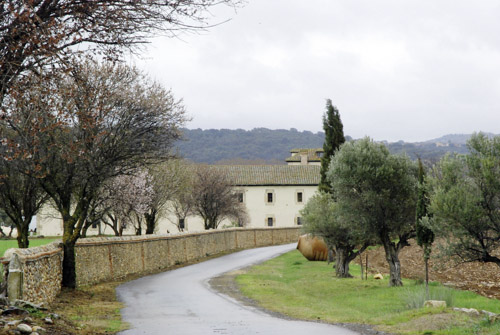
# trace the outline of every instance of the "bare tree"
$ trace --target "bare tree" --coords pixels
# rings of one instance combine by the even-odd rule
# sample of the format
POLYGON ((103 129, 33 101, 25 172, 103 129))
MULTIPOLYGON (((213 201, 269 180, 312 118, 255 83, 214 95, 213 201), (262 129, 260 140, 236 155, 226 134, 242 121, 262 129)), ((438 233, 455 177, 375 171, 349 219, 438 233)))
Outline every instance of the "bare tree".
POLYGON ((1 157, 6 157, 6 153, 9 149, 2 146, 0 150, 0 207, 9 218, 9 220, 17 230, 17 240, 19 248, 29 248, 29 227, 33 216, 35 216, 41 207, 47 201, 47 196, 41 188, 37 179, 25 173, 25 165, 23 160, 15 159, 1 159, 1 157))
POLYGON ((184 161, 180 160, 178 162, 178 187, 176 191, 169 200, 167 208, 170 213, 174 214, 175 218, 170 220, 177 228, 179 232, 183 231, 185 227, 186 218, 190 215, 194 213, 194 194, 193 189, 196 176, 195 171, 195 166, 191 164, 188 164, 184 161))
POLYGON ((234 191, 232 183, 228 176, 214 166, 200 165, 196 167, 196 177, 194 182, 193 193, 194 204, 193 207, 195 213, 201 216, 204 222, 205 229, 216 229, 224 219, 231 219, 237 221, 245 216, 245 208, 239 201, 236 192, 234 191))
POLYGON ((141 235, 142 231, 143 215, 147 212, 153 201, 154 192, 151 183, 152 178, 146 170, 140 170, 131 174, 125 175, 120 175, 114 178, 103 187, 97 197, 102 199, 101 204, 101 208, 96 209, 96 213, 100 213, 99 217, 102 222, 113 230, 116 236, 121 236, 124 229, 130 226, 134 227, 137 235, 141 235))
POLYGON ((24 159, 32 163, 28 173, 37 177, 44 190, 49 196, 62 217, 64 230, 63 241, 65 256, 63 265, 63 284, 68 287, 75 287, 75 262, 74 246, 79 237, 94 199, 104 183, 114 177, 135 171, 139 168, 169 159, 171 145, 180 135, 178 128, 185 120, 183 106, 173 98, 171 93, 147 78, 136 69, 107 63, 87 62, 76 66, 70 73, 63 72, 43 78, 36 75, 18 79, 26 84, 16 83, 15 87, 24 87, 29 89, 11 91, 3 106, 3 126, 16 132, 18 136, 8 140, 7 146, 14 148, 9 159, 24 159))
POLYGON ((170 0, 166 1, 154 0, 145 1, 109 0, 76 1, 71 0, 5 0, 0 2, 0 102, 4 94, 13 83, 16 77, 27 71, 39 72, 41 68, 55 63, 68 65, 67 61, 73 54, 89 52, 93 54, 98 51, 107 58, 119 59, 124 50, 135 51, 151 37, 160 34, 174 37, 181 32, 198 30, 209 27, 207 20, 210 7, 221 4, 236 6, 240 4, 241 0, 170 0))
POLYGON ((176 195, 185 187, 186 179, 190 172, 186 164, 181 159, 173 159, 161 164, 150 167, 149 172, 152 178, 150 184, 152 188, 152 200, 148 209, 144 212, 144 216, 146 227, 146 234, 153 234, 157 226, 159 218, 168 212, 167 206, 176 195))

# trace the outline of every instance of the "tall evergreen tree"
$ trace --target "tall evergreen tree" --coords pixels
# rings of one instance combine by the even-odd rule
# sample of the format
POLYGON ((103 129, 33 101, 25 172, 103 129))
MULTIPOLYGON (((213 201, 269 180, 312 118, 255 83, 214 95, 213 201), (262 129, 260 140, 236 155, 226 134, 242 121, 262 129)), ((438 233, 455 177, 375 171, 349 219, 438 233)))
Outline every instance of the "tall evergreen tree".
POLYGON ((323 117, 323 128, 325 132, 325 140, 323 146, 324 153, 321 159, 321 179, 318 187, 320 191, 332 193, 332 188, 331 184, 327 179, 326 174, 329 168, 330 162, 335 153, 338 149, 345 141, 343 130, 343 126, 338 109, 332 105, 331 99, 327 99, 326 104, 326 111, 323 117))
POLYGON ((416 212, 416 236, 418 245, 422 247, 424 255, 425 269, 425 276, 427 299, 429 295, 428 290, 428 283, 429 279, 428 272, 428 262, 430 257, 432 244, 434 241, 434 233, 430 226, 428 218, 429 217, 428 208, 430 201, 427 192, 425 180, 425 171, 420 157, 418 160, 418 192, 416 212))

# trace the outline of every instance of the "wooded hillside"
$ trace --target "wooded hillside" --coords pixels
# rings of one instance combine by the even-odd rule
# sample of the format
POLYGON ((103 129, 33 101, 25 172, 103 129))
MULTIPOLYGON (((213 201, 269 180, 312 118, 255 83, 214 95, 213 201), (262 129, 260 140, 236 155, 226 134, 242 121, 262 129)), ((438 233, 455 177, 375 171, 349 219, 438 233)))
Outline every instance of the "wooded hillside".
MULTIPOLYGON (((290 156, 290 150, 294 148, 322 148, 324 139, 324 132, 313 133, 309 131, 299 131, 293 128, 289 130, 281 129, 273 130, 265 128, 256 128, 251 130, 210 129, 206 130, 198 129, 183 129, 184 135, 184 140, 178 142, 176 147, 181 156, 195 162, 202 162, 212 164, 285 164, 285 159, 290 156)), ((424 160, 435 162, 448 152, 467 153, 465 142, 471 135, 460 134, 458 135, 446 135, 440 138, 423 142, 412 143, 400 141, 392 143, 384 142, 392 153, 407 153, 413 160, 419 156, 424 160)), ((348 135, 346 140, 352 140, 348 135)))

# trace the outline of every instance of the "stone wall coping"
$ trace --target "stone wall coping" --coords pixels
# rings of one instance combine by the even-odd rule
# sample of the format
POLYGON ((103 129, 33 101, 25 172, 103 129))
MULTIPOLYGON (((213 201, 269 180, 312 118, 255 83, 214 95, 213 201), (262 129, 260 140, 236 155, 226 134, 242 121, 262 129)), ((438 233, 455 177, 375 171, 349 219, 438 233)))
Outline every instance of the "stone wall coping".
POLYGON ((80 239, 77 241, 76 246, 82 247, 89 246, 113 244, 134 243, 138 243, 152 241, 174 239, 196 236, 200 236, 208 234, 220 234, 233 231, 236 232, 249 232, 258 231, 281 230, 297 229, 300 227, 271 227, 267 228, 241 228, 215 229, 206 231, 190 232, 183 232, 158 235, 119 236, 103 237, 95 237, 80 239))
POLYGON ((17 254, 21 262, 31 261, 39 259, 45 257, 49 257, 60 252, 63 250, 61 245, 62 241, 56 241, 43 246, 28 248, 11 248, 5 251, 4 256, 0 260, 3 264, 9 263, 13 254, 17 254))

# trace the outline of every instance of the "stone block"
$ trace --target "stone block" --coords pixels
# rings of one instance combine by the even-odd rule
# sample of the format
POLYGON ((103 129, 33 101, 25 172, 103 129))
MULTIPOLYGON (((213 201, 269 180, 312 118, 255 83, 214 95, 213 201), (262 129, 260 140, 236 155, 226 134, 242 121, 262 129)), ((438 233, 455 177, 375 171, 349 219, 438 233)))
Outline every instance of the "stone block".
POLYGON ((428 300, 424 302, 424 307, 436 308, 443 307, 447 307, 446 301, 432 300, 428 300))

